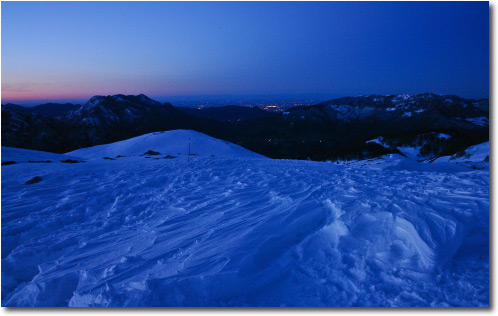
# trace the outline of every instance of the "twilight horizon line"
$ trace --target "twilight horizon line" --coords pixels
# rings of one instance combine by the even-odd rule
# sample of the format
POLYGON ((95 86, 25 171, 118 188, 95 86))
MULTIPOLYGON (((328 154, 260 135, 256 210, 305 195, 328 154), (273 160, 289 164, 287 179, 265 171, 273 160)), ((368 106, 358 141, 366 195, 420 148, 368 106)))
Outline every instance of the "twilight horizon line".
POLYGON ((260 102, 269 101, 281 101, 281 102, 298 100, 303 101, 307 101, 322 100, 317 103, 345 97, 374 96, 412 95, 431 94, 442 96, 448 95, 460 97, 465 99, 478 100, 489 99, 489 96, 483 97, 470 97, 459 95, 452 93, 438 93, 427 91, 416 93, 374 93, 370 94, 366 93, 362 94, 274 94, 233 94, 193 95, 181 95, 159 96, 153 96, 142 93, 123 93, 101 94, 94 94, 88 98, 66 99, 44 99, 24 101, 20 100, 2 100, 0 104, 13 104, 30 107, 48 103, 53 103, 62 104, 66 103, 77 104, 85 104, 92 98, 97 96, 130 95, 144 95, 152 100, 164 103, 172 103, 180 101, 185 102, 233 102, 235 103, 247 100, 248 104, 253 103, 256 101, 260 102))
POLYGON ((344 95, 433 92, 457 95, 468 98, 479 98, 489 95, 489 4, 485 2, 2 2, 2 87, 2 102, 50 100, 83 100, 95 94, 145 94, 157 98, 174 95, 279 94, 305 93, 344 95))

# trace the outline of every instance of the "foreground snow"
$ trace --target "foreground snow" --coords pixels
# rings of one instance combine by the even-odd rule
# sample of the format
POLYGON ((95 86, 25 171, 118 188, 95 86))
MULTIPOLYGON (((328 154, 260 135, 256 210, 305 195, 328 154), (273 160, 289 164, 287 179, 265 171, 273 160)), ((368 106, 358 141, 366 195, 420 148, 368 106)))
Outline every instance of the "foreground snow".
POLYGON ((241 158, 194 157, 188 162, 186 156, 180 155, 173 159, 148 159, 143 156, 129 156, 113 160, 95 159, 106 152, 80 154, 90 161, 73 164, 51 163, 44 164, 22 163, 2 167, 2 306, 489 306, 489 255, 489 169, 473 169, 471 164, 441 163, 425 164, 404 160, 399 156, 353 164, 347 166, 321 162, 241 158), (29 185, 23 183, 35 176, 41 176, 42 182, 29 185))

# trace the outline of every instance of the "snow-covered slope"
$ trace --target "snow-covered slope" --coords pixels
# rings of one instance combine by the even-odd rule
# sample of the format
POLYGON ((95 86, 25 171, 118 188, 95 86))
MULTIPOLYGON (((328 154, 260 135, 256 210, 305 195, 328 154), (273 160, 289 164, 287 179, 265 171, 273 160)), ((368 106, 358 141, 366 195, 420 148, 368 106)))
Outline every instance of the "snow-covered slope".
POLYGON ((447 156, 438 158, 435 162, 456 162, 460 163, 465 162, 485 162, 489 161, 489 156, 490 152, 489 147, 489 141, 467 148, 467 149, 456 154, 452 156, 447 156))
MULTIPOLYGON (((410 161, 410 164, 427 165, 433 169, 404 168, 402 156, 394 155, 390 161, 374 160, 347 166, 323 162, 193 156, 189 162, 181 157, 170 159, 148 159, 144 156, 126 157, 115 160, 101 160, 101 155, 140 154, 149 149, 168 154, 164 147, 153 147, 146 140, 134 143, 139 149, 114 144, 113 151, 80 150, 84 158, 100 158, 77 164, 19 164, 2 167, 2 306, 489 306, 489 169, 476 170, 465 164, 444 163, 434 164, 410 161), (39 175, 42 182, 26 185, 25 181, 39 175)), ((209 154, 216 142, 203 149, 193 146, 193 153, 209 154)))
POLYGON ((103 157, 130 156, 137 156, 142 155, 150 150, 161 153, 161 155, 184 156, 188 155, 190 141, 190 151, 191 155, 200 156, 230 157, 247 158, 264 158, 264 157, 237 145, 228 142, 213 138, 202 133, 191 130, 173 130, 171 131, 151 133, 126 140, 114 143, 76 150, 67 154, 83 157, 89 159, 102 159, 103 157))
POLYGON ((435 127, 452 126, 465 126, 471 124, 477 126, 488 126, 489 108, 489 103, 488 99, 476 100, 465 99, 451 95, 438 95, 429 93, 414 95, 378 95, 347 97, 340 98, 324 102, 317 105, 305 107, 296 107, 288 110, 284 116, 287 121, 311 120, 315 122, 324 121, 356 122, 363 121, 389 122, 390 131, 399 129, 403 124, 412 127, 416 124, 435 127), (398 122, 402 125, 395 127, 398 122))
POLYGON ((82 157, 77 157, 73 155, 66 155, 40 151, 9 147, 1 146, 1 161, 4 162, 9 161, 13 161, 17 163, 30 162, 28 161, 35 162, 45 161, 58 162, 69 159, 74 160, 82 160, 82 157))

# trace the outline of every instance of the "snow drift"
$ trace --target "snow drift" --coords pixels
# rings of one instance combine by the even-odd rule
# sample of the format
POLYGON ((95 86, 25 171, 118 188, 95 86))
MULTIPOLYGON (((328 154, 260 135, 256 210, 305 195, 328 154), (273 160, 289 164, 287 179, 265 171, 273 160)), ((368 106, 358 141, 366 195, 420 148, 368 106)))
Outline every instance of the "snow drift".
MULTIPOLYGON (((474 169, 468 165, 437 169, 450 163, 435 164, 431 170, 405 169, 398 166, 403 160, 373 160, 348 166, 322 162, 246 158, 259 156, 242 148, 186 131, 177 131, 160 134, 150 134, 131 140, 75 151, 70 154, 90 160, 77 164, 17 164, 2 167, 2 306, 489 306, 489 169, 474 169), (149 149, 168 154, 186 153, 185 141, 190 135, 194 154, 190 162, 180 156, 173 159, 150 159, 140 155, 149 149), (42 182, 30 185, 23 183, 33 176, 42 177, 42 182), (102 156, 127 156, 114 160, 102 160, 102 156)), ((26 161, 40 152, 22 151, 26 161)))

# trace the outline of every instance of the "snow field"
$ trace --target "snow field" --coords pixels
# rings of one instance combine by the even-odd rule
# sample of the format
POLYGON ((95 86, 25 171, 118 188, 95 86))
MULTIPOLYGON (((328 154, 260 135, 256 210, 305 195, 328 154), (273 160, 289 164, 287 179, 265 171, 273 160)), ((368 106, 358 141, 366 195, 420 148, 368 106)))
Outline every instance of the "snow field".
POLYGON ((150 149, 169 155, 145 142, 134 152, 124 146, 115 151, 90 152, 85 149, 70 154, 91 160, 76 164, 19 164, 2 167, 2 306, 489 306, 489 169, 475 170, 469 166, 446 163, 435 164, 429 169, 412 167, 413 163, 383 165, 375 163, 345 166, 321 162, 193 156, 188 163, 184 156, 173 159, 147 159, 141 156, 119 158, 115 161, 103 160, 101 156, 141 154, 150 149), (39 183, 25 186, 24 181, 39 175, 43 180, 39 183))

